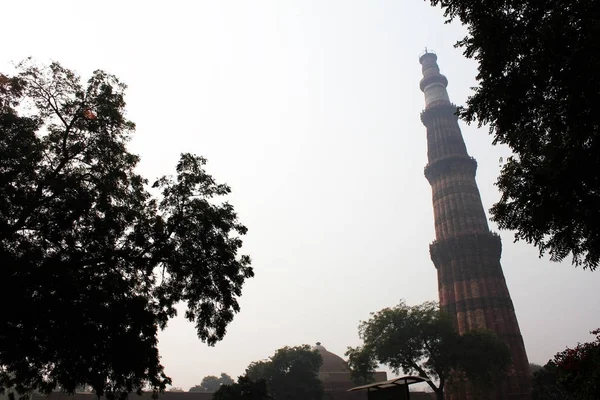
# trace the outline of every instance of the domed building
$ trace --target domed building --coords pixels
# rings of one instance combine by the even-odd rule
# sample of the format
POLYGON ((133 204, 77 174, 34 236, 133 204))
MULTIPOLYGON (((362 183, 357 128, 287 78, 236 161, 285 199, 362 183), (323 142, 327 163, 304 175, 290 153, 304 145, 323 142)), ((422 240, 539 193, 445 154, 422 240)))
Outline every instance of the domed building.
MULTIPOLYGON (((322 357, 323 363, 319 371, 319 378, 323 385, 326 394, 326 398, 336 400, 366 398, 365 394, 359 393, 347 393, 348 389, 358 386, 352 382, 350 370, 347 363, 339 356, 330 352, 319 342, 312 349, 317 350, 322 357)), ((387 373, 382 371, 374 372, 374 382, 381 382, 387 380, 387 373)))

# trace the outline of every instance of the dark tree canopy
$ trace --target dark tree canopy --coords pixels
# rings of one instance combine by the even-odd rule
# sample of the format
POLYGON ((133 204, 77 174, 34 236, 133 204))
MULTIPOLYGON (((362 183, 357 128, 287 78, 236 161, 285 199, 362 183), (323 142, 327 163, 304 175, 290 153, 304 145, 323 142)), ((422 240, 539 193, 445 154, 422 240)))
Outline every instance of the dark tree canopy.
POLYGON ((532 374, 533 374, 541 370, 543 367, 542 365, 535 363, 529 363, 529 369, 531 373, 532 374))
POLYGON ((576 400, 576 398, 564 388, 562 384, 559 383, 558 378, 558 368, 555 362, 551 360, 544 366, 533 373, 532 386, 532 400, 576 400))
POLYGON ((200 385, 193 386, 189 390, 189 392, 215 392, 223 385, 230 385, 234 383, 233 379, 229 375, 225 373, 221 373, 220 377, 214 376, 207 376, 203 378, 200 385))
POLYGON ((596 336, 594 342, 580 343, 575 348, 568 348, 558 353, 543 367, 533 374, 533 400, 595 400, 600 398, 600 328, 590 333, 596 336))
POLYGON ((553 360, 557 367, 557 375, 558 381, 568 392, 578 399, 600 399, 600 328, 591 332, 595 337, 595 341, 579 344, 573 348, 568 348, 561 352, 556 354, 553 360))
POLYGON ((473 331, 461 336, 456 332, 450 317, 441 311, 436 303, 428 302, 412 307, 401 301, 397 306, 372 313, 370 320, 361 322, 359 326, 359 336, 364 341, 361 347, 348 349, 349 365, 353 371, 353 376, 367 382, 377 363, 390 367, 395 374, 403 373, 425 377, 430 379, 429 385, 439 399, 444 399, 444 389, 453 371, 461 372, 477 390, 485 391, 493 387, 495 380, 510 367, 511 359, 508 347, 491 332, 485 331, 473 331))
POLYGON ((229 375, 225 373, 221 373, 219 379, 220 383, 223 385, 229 385, 234 383, 234 381, 229 375))
POLYGON ((594 400, 600 398, 600 329, 590 332, 597 337, 593 342, 579 343, 575 348, 568 348, 558 353, 543 367, 533 374, 533 400, 594 400))
POLYGON ((59 386, 69 393, 81 385, 90 385, 98 395, 116 396, 147 387, 157 390, 165 389, 171 380, 162 371, 157 346, 157 334, 176 313, 175 305, 182 301, 187 304, 186 317, 195 324, 199 338, 212 345, 224 337, 228 325, 239 310, 238 300, 244 281, 253 275, 249 257, 238 255, 246 229, 239 221, 231 205, 218 199, 231 191, 227 185, 218 183, 204 170, 205 158, 183 153, 173 176, 164 176, 149 186, 148 181, 135 171, 139 157, 127 151, 127 144, 136 126, 125 118, 125 86, 116 77, 96 70, 86 84, 73 72, 56 63, 39 67, 28 61, 18 66, 17 76, 0 75, 0 281, 3 285, 0 301, 4 306, 0 331, 0 388, 23 394, 33 390, 48 392, 59 386))
POLYGON ((553 261, 560 261, 571 255, 573 263, 594 270, 600 261, 600 198, 600 156, 600 114, 597 109, 600 102, 600 23, 600 2, 572 0, 485 0, 479 1, 457 0, 429 0, 432 5, 440 5, 449 19, 459 19, 468 29, 468 35, 456 45, 464 49, 464 55, 479 62, 478 86, 460 113, 466 121, 489 125, 494 142, 508 145, 513 153, 502 168, 497 184, 501 192, 501 200, 491 208, 492 219, 502 228, 516 231, 514 240, 524 240, 535 245, 543 256, 546 252, 553 261))
POLYGON ((240 376, 237 383, 223 384, 213 396, 213 400, 267 400, 271 398, 268 392, 266 382, 263 380, 253 381, 244 376, 240 376))
POLYGON ((357 347, 355 348, 349 347, 345 354, 348 358, 348 364, 351 374, 352 381, 359 386, 375 382, 374 372, 378 365, 374 357, 373 353, 366 351, 361 347, 357 347))
POLYGON ((323 361, 321 356, 316 350, 312 350, 308 345, 285 347, 278 350, 266 361, 253 362, 246 370, 246 377, 254 381, 264 380, 270 394, 274 400, 320 400, 323 396, 323 387, 321 382, 318 378, 318 373, 323 361))
POLYGON ((218 377, 214 376, 208 376, 204 377, 200 385, 204 390, 204 391, 211 392, 216 392, 219 388, 221 385, 221 383, 218 377))

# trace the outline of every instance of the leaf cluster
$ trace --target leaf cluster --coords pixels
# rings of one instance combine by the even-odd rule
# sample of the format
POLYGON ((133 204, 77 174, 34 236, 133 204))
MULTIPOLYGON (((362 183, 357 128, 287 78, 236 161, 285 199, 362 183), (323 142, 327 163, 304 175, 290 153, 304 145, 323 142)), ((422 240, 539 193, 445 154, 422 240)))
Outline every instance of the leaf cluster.
POLYGON ((211 375, 203 378, 200 385, 193 386, 189 390, 189 392, 215 392, 223 385, 230 385, 234 383, 233 379, 229 375, 225 373, 221 373, 220 377, 215 376, 211 375))
POLYGON ((600 329, 590 332, 596 336, 595 341, 584 343, 579 343, 575 348, 568 348, 563 351, 556 354, 553 361, 556 366, 557 372, 557 381, 565 388, 567 392, 572 394, 579 399, 595 399, 600 398, 600 329))
POLYGON ((312 350, 307 344, 302 346, 286 347, 277 350, 268 360, 251 363, 246 370, 245 376, 254 381, 265 380, 270 395, 276 400, 320 400, 323 395, 323 386, 318 377, 318 373, 323 361, 321 356, 316 350, 312 350))
POLYGON ((532 400, 576 400, 576 398, 570 393, 565 388, 558 380, 558 367, 554 361, 550 360, 547 364, 533 374, 532 385, 532 400))
POLYGON ((187 303, 186 317, 195 324, 199 338, 211 345, 222 339, 235 313, 239 311, 238 299, 244 281, 254 275, 248 257, 238 255, 246 229, 239 221, 232 205, 217 200, 231 191, 227 185, 217 183, 205 170, 206 159, 190 154, 182 154, 174 176, 164 176, 152 184, 135 171, 140 158, 126 149, 136 126, 125 117, 125 85, 112 75, 96 70, 85 85, 75 73, 56 63, 41 67, 28 60, 19 65, 17 77, 0 76, 0 280, 3 284, 0 300, 5 306, 0 332, 0 388, 9 388, 24 396, 34 390, 48 393, 58 386, 71 394, 78 385, 90 385, 98 395, 119 396, 148 387, 161 391, 171 382, 162 369, 157 348, 157 333, 176 313, 176 304, 187 303))
POLYGON ((272 399, 268 391, 266 382, 263 380, 254 381, 245 376, 240 376, 237 383, 224 384, 213 394, 213 400, 265 400, 272 399))
POLYGON ((460 113, 466 121, 489 126, 494 142, 508 145, 513 153, 501 170, 497 183, 502 198, 491 210, 492 219, 503 229, 515 230, 515 240, 524 240, 535 245, 542 255, 548 253, 552 261, 560 261, 571 255, 573 264, 594 270, 600 262, 600 226, 595 221, 600 220, 600 183, 597 172, 600 168, 600 115, 597 110, 600 99, 600 43, 597 39, 600 35, 600 3, 593 1, 565 0, 430 0, 430 4, 442 7, 448 20, 458 19, 468 30, 468 35, 456 44, 464 50, 465 56, 478 62, 477 86, 460 113))
POLYGON ((373 373, 378 365, 376 360, 371 352, 365 351, 364 347, 359 346, 354 348, 350 347, 349 346, 345 354, 348 359, 348 366, 350 370, 352 381, 357 385, 365 385, 374 382, 375 378, 373 373))
POLYGON ((486 390, 492 387, 496 378, 506 371, 511 362, 510 354, 507 346, 492 333, 487 331, 473 331, 461 336, 457 333, 450 317, 439 309, 436 302, 428 302, 412 307, 401 301, 397 306, 384 309, 372 314, 369 320, 361 322, 359 326, 359 335, 363 342, 362 347, 348 350, 347 354, 350 358, 350 366, 356 376, 364 380, 373 372, 377 363, 390 367, 395 374, 405 373, 430 379, 429 385, 439 396, 443 396, 443 390, 453 371, 462 372, 475 387, 486 390))

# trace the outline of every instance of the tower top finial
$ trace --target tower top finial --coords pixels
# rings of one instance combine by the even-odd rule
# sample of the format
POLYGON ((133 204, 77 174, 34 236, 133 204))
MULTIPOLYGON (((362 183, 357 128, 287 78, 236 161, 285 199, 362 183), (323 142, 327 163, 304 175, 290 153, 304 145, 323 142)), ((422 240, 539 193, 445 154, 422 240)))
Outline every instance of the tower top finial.
POLYGON ((436 60, 437 60, 437 56, 435 52, 427 47, 425 47, 424 51, 420 53, 419 58, 419 62, 425 58, 430 59, 428 58, 433 58, 436 60))

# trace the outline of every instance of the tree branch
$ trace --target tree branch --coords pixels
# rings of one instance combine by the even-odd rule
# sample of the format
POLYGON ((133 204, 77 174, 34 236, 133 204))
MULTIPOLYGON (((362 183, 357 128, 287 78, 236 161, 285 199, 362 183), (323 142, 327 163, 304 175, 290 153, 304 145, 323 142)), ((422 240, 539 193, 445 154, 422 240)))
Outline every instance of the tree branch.
MULTIPOLYGON (((415 369, 422 377, 429 379, 428 384, 436 393, 440 392, 442 389, 434 384, 432 380, 429 378, 428 374, 424 371, 422 367, 415 362, 411 360, 411 364, 410 362, 411 367, 415 369)), ((440 377, 440 382, 442 381, 440 377)))
POLYGON ((54 96, 50 93, 40 84, 35 80, 31 82, 41 91, 46 95, 45 99, 50 107, 59 118, 65 126, 65 131, 61 143, 62 159, 56 168, 47 176, 40 181, 31 200, 29 207, 24 208, 16 223, 9 229, 11 234, 22 228, 31 214, 41 203, 35 204, 41 195, 47 182, 57 177, 66 164, 74 158, 76 154, 70 157, 67 146, 67 141, 72 125, 77 118, 76 115, 69 125, 61 114, 54 96), (55 104, 51 103, 54 99, 55 104))
POLYGON ((55 96, 47 91, 41 84, 34 80, 30 83, 32 83, 41 91, 46 95, 45 99, 51 108, 61 121, 67 130, 66 131, 67 136, 69 132, 69 125, 63 117, 58 108, 58 105, 55 96), (52 100, 54 100, 55 104, 52 104, 52 100))

